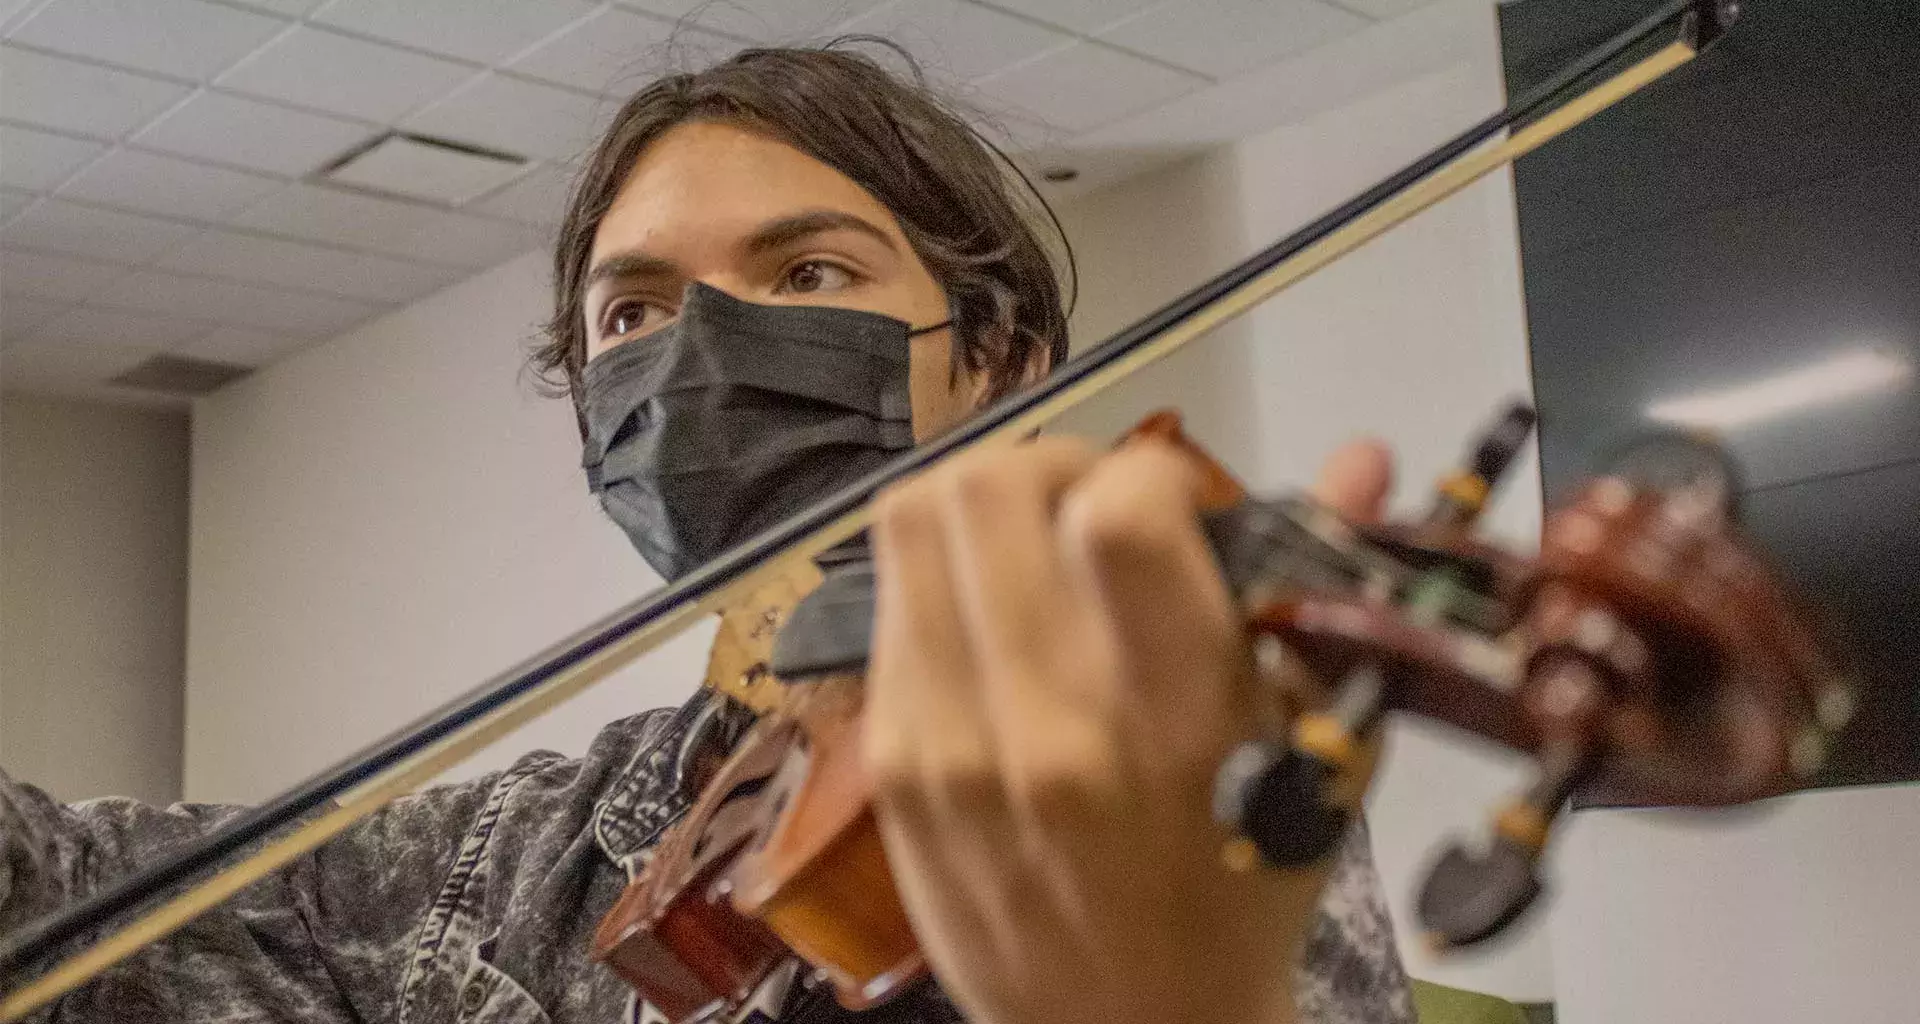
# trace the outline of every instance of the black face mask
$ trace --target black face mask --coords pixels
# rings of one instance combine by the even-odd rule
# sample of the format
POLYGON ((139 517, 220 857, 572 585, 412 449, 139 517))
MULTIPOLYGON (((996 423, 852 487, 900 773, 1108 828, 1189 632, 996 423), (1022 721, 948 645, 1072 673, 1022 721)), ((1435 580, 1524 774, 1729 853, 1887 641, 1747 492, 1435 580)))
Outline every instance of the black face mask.
POLYGON ((676 321, 652 334, 619 345, 588 362, 582 378, 586 436, 583 461, 590 488, 650 565, 670 582, 819 498, 865 475, 913 444, 908 371, 910 337, 947 326, 947 322, 917 329, 882 314, 831 307, 757 305, 699 283, 689 286, 676 321))

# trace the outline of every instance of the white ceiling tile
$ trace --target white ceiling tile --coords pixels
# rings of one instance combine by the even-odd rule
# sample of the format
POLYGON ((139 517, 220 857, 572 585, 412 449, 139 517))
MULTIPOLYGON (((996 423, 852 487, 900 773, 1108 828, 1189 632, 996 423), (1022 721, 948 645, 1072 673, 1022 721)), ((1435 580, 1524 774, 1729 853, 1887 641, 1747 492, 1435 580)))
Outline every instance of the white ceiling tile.
POLYGON ((623 0, 623 5, 677 19, 683 18, 707 27, 762 43, 787 43, 818 38, 836 26, 857 16, 877 5, 882 0, 623 0))
POLYGON ((1069 132, 1084 131, 1153 106, 1207 84, 1204 78, 1154 63, 1096 43, 1080 42, 974 83, 990 97, 1069 132))
POLYGON ((504 159, 429 142, 395 133, 343 165, 331 169, 323 176, 327 182, 454 206, 490 192, 516 177, 526 168, 526 161, 504 159))
POLYGON ((1072 36, 999 11, 956 0, 895 0, 841 26, 842 31, 882 35, 904 46, 928 74, 940 79, 969 80, 1002 70, 1047 50, 1071 42, 1072 36))
POLYGON ((1313 0, 1170 0, 1101 32, 1100 39, 1215 78, 1224 78, 1301 53, 1365 28, 1370 22, 1359 15, 1313 0))
POLYGON ((282 19, 195 0, 55 0, 12 33, 13 40, 128 67, 197 81, 212 75, 259 46, 288 24, 282 19))
POLYGON ((19 13, 36 0, 0 0, 0 26, 4 26, 5 22, 19 13))
POLYGON ((290 17, 299 17, 305 15, 320 4, 323 0, 231 0, 246 6, 290 17))
POLYGON ((61 196, 194 220, 220 221, 284 185, 280 180, 120 147, 90 166, 58 192, 61 196))
POLYGON ((407 120, 407 128, 455 141, 472 143, 518 155, 567 160, 588 150, 602 124, 613 115, 617 105, 560 88, 489 73, 407 120))
POLYGON ((611 7, 516 59, 509 68, 524 75, 602 93, 623 94, 634 92, 657 75, 694 63, 703 65, 738 50, 741 44, 733 39, 654 16, 611 7))
POLYGON ((315 109, 386 123, 442 95, 474 73, 469 66, 345 36, 304 25, 279 38, 216 79, 221 88, 272 98, 315 109))
POLYGON ((485 63, 498 62, 528 48, 573 21, 591 13, 596 5, 582 0, 336 0, 312 15, 315 21, 436 52, 485 63))
POLYGON ((99 305, 158 312, 311 337, 331 336, 378 313, 382 307, 361 302, 246 283, 185 277, 156 271, 143 271, 128 276, 99 299, 99 305))
POLYGON ((45 324, 34 333, 33 341, 74 345, 99 344, 170 347, 207 333, 213 325, 203 321, 162 314, 82 307, 74 309, 45 324))
POLYGON ((105 149, 98 143, 7 125, 0 124, 0 182, 18 188, 35 191, 49 191, 105 149))
POLYGON ((70 308, 67 304, 12 294, 0 294, 0 345, 16 343, 32 336, 33 332, 70 308))
POLYGON ((298 349, 314 344, 312 339, 246 328, 221 326, 206 334, 174 347, 174 351, 180 355, 238 365, 257 367, 266 365, 298 349))
MULTIPOLYGON (((1435 0, 1326 0, 1328 2, 1373 19, 1384 20, 1398 17, 1435 2, 1435 0)), ((1511 3, 1515 0, 1500 0, 1501 3, 1511 3)))
POLYGON ((467 208, 474 211, 513 219, 528 224, 557 224, 563 215, 565 204, 575 171, 565 166, 541 165, 518 180, 467 208))
POLYGON ((329 293, 348 298, 385 302, 408 302, 466 275, 465 271, 256 236, 219 231, 206 233, 154 263, 160 268, 329 293))
MULTIPOLYGON (((981 116, 973 118, 973 126, 993 143, 1009 153, 1031 152, 1060 146, 1069 134, 1061 129, 1030 118, 999 110, 984 110, 981 116)), ((990 106, 976 100, 972 105, 976 107, 990 106)))
POLYGON ((525 253, 550 246, 552 239, 543 231, 533 226, 485 219, 445 212, 434 217, 417 233, 394 248, 397 254, 425 260, 452 262, 473 269, 493 266, 525 253))
POLYGON ((389 252, 394 239, 418 232, 434 212, 425 207, 302 183, 294 185, 251 206, 233 219, 236 225, 289 236, 389 252))
POLYGON ((143 263, 188 240, 198 229, 189 226, 141 215, 47 199, 0 228, 0 241, 11 247, 59 252, 130 265, 143 263))
POLYGON ((36 198, 33 194, 8 189, 0 188, 0 222, 4 222, 30 205, 36 198))
POLYGON ((975 0, 991 6, 1020 13, 1036 19, 1077 32, 1091 34, 1149 6, 1157 0, 975 0))
POLYGON ((10 296, 21 295, 53 301, 77 301, 109 292, 115 283, 125 278, 131 272, 124 267, 39 253, 5 250, 0 252, 0 290, 10 296))
POLYGON ((137 144, 168 152, 290 176, 306 175, 370 137, 374 130, 359 124, 210 91, 202 92, 134 137, 137 144))
POLYGON ((11 47, 0 47, 0 117, 103 138, 117 138, 184 97, 191 90, 181 85, 11 47))
POLYGON ((157 348, 145 345, 127 345, 108 342, 86 345, 31 340, 21 344, 9 346, 0 356, 0 386, 12 391, 67 393, 97 387, 108 379, 128 370, 158 352, 157 348))
POLYGON ((270 197, 236 217, 235 224, 273 233, 362 248, 429 262, 473 268, 490 266, 539 246, 539 237, 530 227, 437 210, 414 204, 302 184, 270 197))

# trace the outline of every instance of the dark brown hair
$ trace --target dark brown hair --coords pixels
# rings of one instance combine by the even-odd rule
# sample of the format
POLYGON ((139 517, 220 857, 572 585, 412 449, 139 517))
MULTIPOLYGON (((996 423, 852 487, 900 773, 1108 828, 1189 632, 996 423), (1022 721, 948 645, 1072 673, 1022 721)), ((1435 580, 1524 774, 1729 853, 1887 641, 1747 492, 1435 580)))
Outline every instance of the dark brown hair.
POLYGON ((822 161, 863 187, 896 217, 910 245, 947 294, 954 330, 954 371, 988 373, 990 398, 1014 391, 1041 351, 1056 366, 1067 354, 1066 316, 1054 264, 1035 227, 1047 224, 1072 273, 1072 253, 1051 211, 1019 170, 927 87, 918 70, 897 46, 871 37, 848 37, 817 48, 751 48, 705 70, 659 78, 623 104, 574 184, 557 240, 554 267, 554 314, 545 339, 533 356, 533 367, 556 389, 564 384, 578 409, 586 346, 582 307, 591 248, 599 225, 645 148, 676 125, 701 121, 730 123, 768 134, 822 161), (893 75, 872 58, 847 46, 861 42, 883 45, 907 62, 911 79, 893 75))

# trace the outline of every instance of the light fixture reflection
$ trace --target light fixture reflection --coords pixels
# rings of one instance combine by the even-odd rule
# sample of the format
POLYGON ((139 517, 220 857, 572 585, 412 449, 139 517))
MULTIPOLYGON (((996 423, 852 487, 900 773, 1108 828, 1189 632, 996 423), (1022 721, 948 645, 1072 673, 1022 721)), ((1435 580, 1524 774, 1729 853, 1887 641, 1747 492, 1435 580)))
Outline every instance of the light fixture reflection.
POLYGON ((1908 358, 1878 349, 1858 349, 1844 352, 1810 365, 1740 385, 1654 402, 1645 411, 1651 419, 1678 425, 1714 429, 1736 428, 1805 408, 1890 389, 1912 376, 1913 367, 1908 358))

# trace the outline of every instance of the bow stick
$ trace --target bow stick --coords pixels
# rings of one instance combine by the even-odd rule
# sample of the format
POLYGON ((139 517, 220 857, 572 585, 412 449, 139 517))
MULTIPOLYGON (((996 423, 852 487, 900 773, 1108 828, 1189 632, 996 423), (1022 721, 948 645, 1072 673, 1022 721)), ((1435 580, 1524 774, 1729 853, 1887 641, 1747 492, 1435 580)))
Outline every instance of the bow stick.
POLYGON ((0 984, 13 989, 0 1003, 0 1024, 19 1020, 180 927, 544 712, 564 702, 775 574, 850 538, 867 526, 867 504, 878 491, 977 443, 1012 443, 1120 380, 1250 309, 1412 216, 1538 147, 1691 60, 1730 26, 1738 7, 1727 0, 1668 0, 1657 11, 1569 65, 1547 82, 1318 219, 1066 363, 1034 387, 1000 401, 948 434, 913 450, 687 575, 604 618, 366 749, 162 860, 7 937, 0 949, 0 984), (145 913, 22 984, 22 974, 72 940, 145 907, 145 913), (209 869, 239 851, 284 830, 252 853, 209 875, 209 869), (162 901, 164 892, 201 874, 205 881, 162 901))

